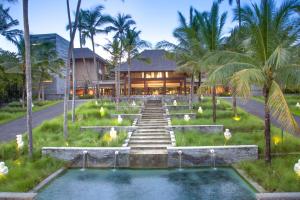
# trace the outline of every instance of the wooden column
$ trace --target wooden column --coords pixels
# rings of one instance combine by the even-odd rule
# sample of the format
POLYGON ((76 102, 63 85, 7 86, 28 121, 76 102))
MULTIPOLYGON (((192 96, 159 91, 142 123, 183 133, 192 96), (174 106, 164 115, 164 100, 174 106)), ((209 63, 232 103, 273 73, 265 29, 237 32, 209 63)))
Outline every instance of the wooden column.
POLYGON ((144 75, 144 94, 145 96, 147 91, 146 88, 146 80, 144 75))
POLYGON ((179 94, 182 95, 182 80, 180 80, 180 85, 179 94))
POLYGON ((162 73, 164 74, 163 78, 164 78, 163 82, 164 80, 163 89, 163 94, 166 95, 166 72, 162 73))
POLYGON ((186 82, 186 77, 184 80, 184 91, 185 97, 187 95, 187 91, 186 82))
POLYGON ((127 94, 126 89, 127 81, 125 76, 124 83, 124 96, 126 96, 126 92, 127 94))

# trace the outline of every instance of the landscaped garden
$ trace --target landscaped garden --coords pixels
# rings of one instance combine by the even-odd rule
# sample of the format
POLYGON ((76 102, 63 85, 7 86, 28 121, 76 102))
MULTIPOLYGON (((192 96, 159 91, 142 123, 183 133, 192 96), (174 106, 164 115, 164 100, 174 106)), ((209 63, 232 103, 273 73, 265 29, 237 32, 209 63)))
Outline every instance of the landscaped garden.
MULTIPOLYGON (((263 120, 240 109, 238 109, 238 118, 234 117, 231 104, 225 100, 221 100, 219 105, 217 105, 217 124, 224 125, 224 128, 230 129, 232 136, 229 140, 226 140, 223 133, 216 134, 216 133, 187 132, 176 132, 176 146, 211 146, 234 145, 258 145, 260 159, 256 161, 249 161, 236 164, 234 166, 245 171, 249 177, 260 184, 268 191, 272 192, 276 191, 279 192, 300 191, 300 179, 295 173, 293 169, 299 158, 300 154, 299 150, 300 142, 299 138, 281 130, 273 126, 271 130, 272 148, 273 159, 271 165, 265 164, 264 159, 264 148, 265 144, 264 135, 264 124, 263 120)), ((194 104, 192 113, 197 113, 197 118, 188 121, 176 118, 172 119, 172 125, 203 125, 214 124, 212 121, 212 105, 210 100, 205 99, 200 103, 194 104), (200 105, 204 112, 200 115, 197 111, 200 105)), ((183 112, 179 110, 171 112, 173 113, 188 113, 187 111, 183 112)))
MULTIPOLYGON (((26 105, 24 108, 20 102, 12 102, 5 106, 0 108, 0 124, 3 124, 22 117, 26 115, 26 105)), ((32 108, 33 112, 34 112, 45 109, 58 103, 62 101, 35 101, 37 102, 33 102, 32 108)))
MULTIPOLYGON (((50 174, 57 170, 67 163, 48 157, 42 157, 40 148, 52 146, 58 147, 62 146, 83 147, 121 147, 127 136, 127 132, 119 132, 117 138, 113 140, 110 136, 109 132, 103 134, 90 130, 81 131, 79 127, 83 125, 90 126, 102 125, 111 126, 124 126, 132 124, 132 120, 124 119, 120 124, 116 118, 113 118, 109 115, 116 113, 138 113, 140 109, 132 107, 125 103, 120 104, 120 108, 117 112, 113 102, 102 101, 90 101, 79 106, 76 110, 76 114, 77 118, 75 123, 69 122, 69 136, 67 140, 64 140, 62 123, 63 119, 62 115, 51 120, 45 122, 33 130, 34 142, 34 155, 32 159, 28 158, 26 145, 22 149, 18 150, 16 141, 0 144, 0 160, 4 161, 10 172, 8 175, 0 177, 0 191, 23 192, 28 191, 50 174), (101 108, 103 108, 103 112, 100 112, 101 108)), ((27 136, 24 136, 24 145, 27 144, 27 136)), ((70 113, 68 118, 71 118, 70 113)))

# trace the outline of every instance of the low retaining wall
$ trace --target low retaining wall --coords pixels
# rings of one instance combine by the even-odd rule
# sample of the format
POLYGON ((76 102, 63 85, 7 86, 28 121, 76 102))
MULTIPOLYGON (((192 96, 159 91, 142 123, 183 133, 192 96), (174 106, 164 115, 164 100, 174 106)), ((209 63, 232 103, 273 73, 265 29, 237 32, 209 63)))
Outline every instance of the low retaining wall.
POLYGON ((119 115, 124 119, 128 119, 133 120, 137 118, 140 118, 141 116, 141 114, 114 114, 109 115, 113 118, 118 118, 119 115))
POLYGON ((182 152, 181 159, 181 163, 182 167, 192 167, 211 166, 213 161, 213 157, 211 153, 211 149, 213 149, 215 153, 214 159, 216 165, 228 165, 242 161, 249 160, 256 160, 258 157, 258 145, 243 145, 239 146, 214 146, 192 147, 167 147, 168 155, 168 167, 179 167, 179 155, 178 151, 180 150, 182 152))
POLYGON ((189 115, 191 119, 195 119, 196 118, 196 114, 194 113, 172 113, 164 115, 171 118, 182 118, 183 119, 185 115, 189 115))
POLYGON ((178 106, 170 105, 166 105, 168 106, 164 106, 169 110, 188 110, 189 109, 189 105, 176 105, 178 106))
POLYGON ((300 193, 296 193, 290 192, 292 193, 258 193, 256 196, 257 200, 300 200, 300 193))
POLYGON ((222 125, 171 125, 172 129, 176 132, 177 131, 183 132, 183 133, 191 131, 198 131, 202 133, 219 133, 223 132, 224 128, 224 126, 222 125))
POLYGON ((35 198, 37 194, 38 193, 21 193, 5 192, 0 192, 0 200, 31 200, 35 199, 35 198))
POLYGON ((115 159, 115 152, 118 151, 119 153, 117 157, 116 167, 126 168, 129 167, 129 155, 130 147, 123 147, 109 148, 111 147, 104 148, 92 147, 88 148, 78 147, 42 147, 42 154, 66 161, 72 161, 72 167, 80 167, 84 166, 83 151, 87 151, 87 167, 110 168, 114 167, 115 159))
POLYGON ((133 131, 138 127, 132 126, 82 126, 81 128, 80 126, 80 131, 91 130, 93 130, 99 132, 101 134, 103 134, 110 131, 111 128, 114 127, 114 129, 118 132, 122 131, 127 132, 133 131))

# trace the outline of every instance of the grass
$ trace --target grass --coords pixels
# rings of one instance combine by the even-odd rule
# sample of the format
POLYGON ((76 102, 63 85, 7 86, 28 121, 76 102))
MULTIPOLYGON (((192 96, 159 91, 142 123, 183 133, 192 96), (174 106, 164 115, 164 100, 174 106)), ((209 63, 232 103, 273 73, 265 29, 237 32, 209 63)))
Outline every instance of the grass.
MULTIPOLYGON (((13 103, 9 103, 8 105, 1 108, 0 109, 0 124, 4 124, 22 117, 25 116, 26 112, 26 107, 24 108, 22 108, 22 106, 20 102, 11 102, 13 103)), ((36 101, 38 102, 34 102, 33 112, 36 112, 45 109, 58 103, 62 101, 36 101)))
MULTIPOLYGON (((300 95, 296 95, 286 94, 285 97, 291 112, 295 115, 298 116, 300 116, 300 108, 297 108, 296 105, 299 101, 300 104, 300 95)), ((253 98, 253 99, 259 102, 264 103, 264 100, 262 96, 256 96, 254 97, 253 98)))
MULTIPOLYGON (((66 164, 62 161, 47 157, 41 156, 41 147, 58 146, 87 147, 117 147, 122 145, 128 134, 124 132, 119 132, 117 140, 112 140, 109 135, 109 133, 105 133, 102 135, 94 131, 80 131, 80 127, 84 124, 111 125, 115 125, 116 121, 115 119, 111 120, 109 113, 115 111, 106 107, 105 108, 106 114, 101 117, 97 107, 94 107, 94 102, 87 102, 76 109, 77 117, 76 121, 73 125, 69 120, 69 136, 67 140, 64 139, 63 134, 63 117, 61 116, 45 122, 33 130, 34 156, 31 160, 27 157, 28 153, 27 148, 18 151, 15 141, 0 144, 0 160, 5 162, 10 171, 8 175, 0 177, 0 192, 25 192, 33 188, 39 182, 58 169, 66 164), (85 117, 82 120, 80 117, 81 115, 85 117)), ((121 125, 126 125, 131 124, 131 120, 124 120, 121 125)), ((23 137, 25 146, 28 140, 26 135, 23 137)))
MULTIPOLYGON (((185 133, 181 132, 176 132, 176 140, 177 146, 211 146, 228 145, 251 145, 256 144, 259 148, 260 159, 256 161, 249 161, 240 163, 235 165, 238 168, 242 169, 254 180, 263 186, 267 191, 274 192, 292 192, 300 191, 300 177, 297 177, 293 170, 294 165, 300 157, 300 147, 300 139, 288 133, 284 133, 282 141, 281 130, 273 126, 272 129, 272 148, 273 158, 271 166, 264 163, 263 155, 265 146, 264 141, 263 120, 240 109, 238 111, 241 121, 235 121, 232 117, 231 105, 223 100, 220 105, 218 105, 217 118, 217 124, 224 124, 224 128, 229 128, 232 134, 232 138, 226 142, 222 132, 221 134, 200 133, 195 131, 185 133), (298 155, 291 155, 288 153, 295 153, 295 151, 299 153, 298 155)), ((201 104, 204 109, 204 114, 196 119, 193 119, 187 122, 182 119, 172 119, 172 124, 212 124, 211 113, 211 104, 207 101, 201 104)), ((199 105, 194 105, 195 113, 199 105)))

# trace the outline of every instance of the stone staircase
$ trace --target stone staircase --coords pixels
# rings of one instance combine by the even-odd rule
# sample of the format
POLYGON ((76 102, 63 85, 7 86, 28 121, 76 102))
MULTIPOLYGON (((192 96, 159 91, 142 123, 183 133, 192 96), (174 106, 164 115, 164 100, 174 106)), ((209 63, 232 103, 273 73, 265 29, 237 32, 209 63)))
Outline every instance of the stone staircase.
POLYGON ((162 100, 148 100, 145 104, 145 106, 142 112, 142 116, 137 125, 137 129, 131 136, 128 144, 131 148, 130 159, 130 166, 137 168, 161 168, 166 167, 167 163, 167 153, 166 146, 172 146, 170 135, 168 129, 167 130, 168 123, 164 116, 165 110, 162 105, 162 100))

